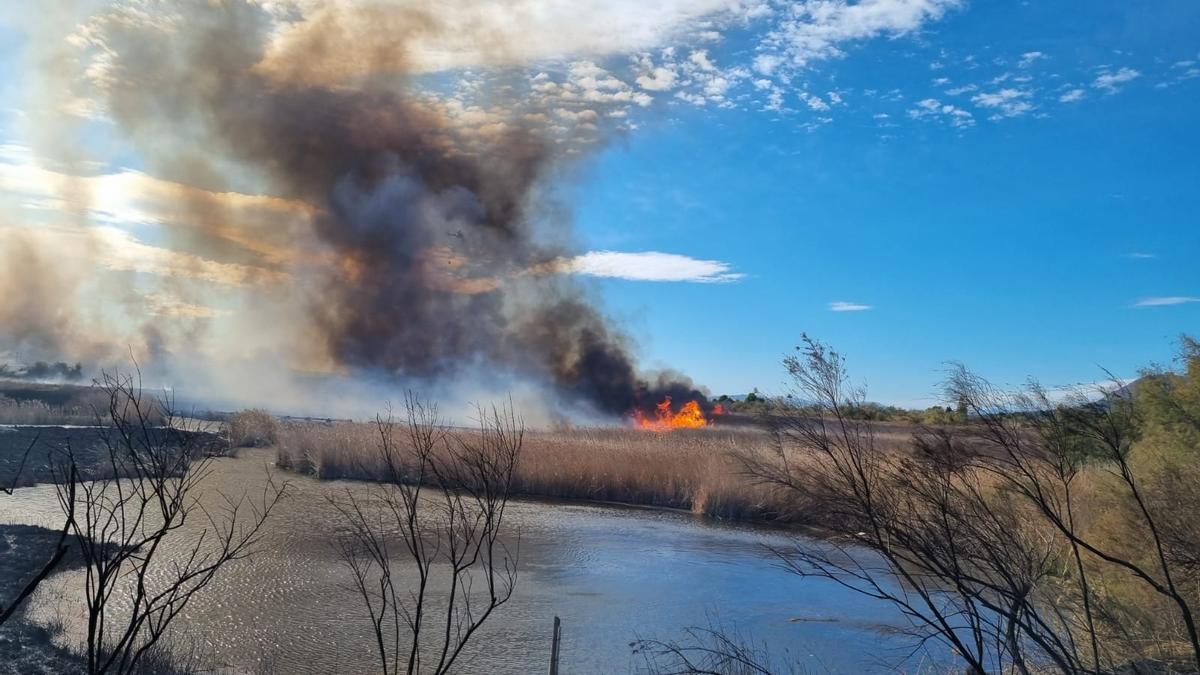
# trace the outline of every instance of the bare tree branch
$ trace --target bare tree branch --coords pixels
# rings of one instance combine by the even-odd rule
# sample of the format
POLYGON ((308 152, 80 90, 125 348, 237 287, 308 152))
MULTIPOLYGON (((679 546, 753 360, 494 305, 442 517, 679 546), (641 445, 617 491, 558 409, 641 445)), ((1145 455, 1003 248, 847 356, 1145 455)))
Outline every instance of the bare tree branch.
POLYGON ((381 673, 450 673, 469 642, 494 612, 511 598, 517 581, 518 550, 510 550, 500 535, 525 430, 510 404, 502 408, 478 409, 478 431, 452 433, 438 416, 436 406, 428 406, 411 393, 405 398, 405 423, 396 423, 391 414, 376 417, 380 459, 387 468, 388 481, 368 501, 349 492, 334 501, 347 531, 338 549, 371 621, 381 673), (415 577, 405 583, 394 576, 399 555, 411 562, 415 577), (449 587, 445 595, 436 597, 430 592, 436 576, 449 587), (430 627, 431 616, 441 619, 434 629, 430 627), (407 639, 407 654, 401 649, 407 639))

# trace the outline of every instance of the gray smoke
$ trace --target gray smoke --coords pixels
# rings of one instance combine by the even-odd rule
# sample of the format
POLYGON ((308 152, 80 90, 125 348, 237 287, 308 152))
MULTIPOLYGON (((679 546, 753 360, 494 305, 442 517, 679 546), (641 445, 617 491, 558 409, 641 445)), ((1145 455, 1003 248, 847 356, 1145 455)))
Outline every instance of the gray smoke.
MULTIPOLYGON (((408 43, 442 28, 422 10, 369 5, 352 10, 335 4, 315 10, 307 21, 287 21, 286 40, 279 36, 279 17, 255 2, 194 0, 177 3, 161 16, 117 10, 93 17, 85 34, 103 58, 103 77, 92 86, 117 128, 137 147, 155 176, 208 191, 230 191, 249 181, 271 194, 315 206, 311 226, 321 252, 272 261, 263 272, 292 278, 304 305, 290 335, 343 371, 396 380, 454 378, 465 368, 493 367, 548 384, 559 395, 613 415, 651 407, 663 397, 708 400, 682 376, 640 377, 625 334, 596 309, 579 283, 555 268, 571 254, 569 225, 545 199, 542 187, 570 169, 579 149, 594 145, 601 130, 552 131, 516 88, 501 85, 485 95, 494 109, 514 111, 489 129, 465 128, 408 73, 408 43), (370 48, 350 57, 333 50, 347 31, 370 48)), ((197 255, 232 261, 256 248, 257 231, 229 218, 214 218, 208 201, 183 199, 179 205, 187 221, 221 223, 203 232, 181 229, 170 244, 197 255)), ((3 317, 24 317, 52 343, 56 324, 30 318, 38 309, 5 307, 3 317)), ((150 326, 143 328, 161 358, 171 358, 171 341, 150 326)), ((484 52, 505 53, 505 44, 483 45, 484 52)))

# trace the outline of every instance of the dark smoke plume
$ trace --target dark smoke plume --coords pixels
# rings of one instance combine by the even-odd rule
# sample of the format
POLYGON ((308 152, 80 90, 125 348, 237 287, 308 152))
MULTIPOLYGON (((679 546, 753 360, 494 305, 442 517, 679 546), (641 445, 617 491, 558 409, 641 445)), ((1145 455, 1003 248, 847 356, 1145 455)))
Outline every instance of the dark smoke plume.
MULTIPOLYGON (((556 262, 570 256, 568 227, 543 200, 540 188, 572 162, 569 152, 595 140, 553 134, 512 88, 496 87, 494 107, 517 111, 489 129, 465 128, 411 80, 406 46, 413 38, 440 30, 436 20, 414 9, 325 9, 303 22, 292 22, 284 40, 273 29, 275 18, 254 2, 198 0, 174 4, 174 16, 156 23, 120 13, 96 19, 90 33, 105 52, 106 77, 100 90, 109 116, 139 148, 156 176, 217 193, 232 189, 248 175, 273 195, 314 205, 313 227, 324 254, 281 264, 307 298, 306 325, 297 328, 296 339, 310 340, 339 369, 405 378, 442 378, 479 365, 517 372, 549 384, 564 397, 616 415, 651 407, 663 397, 708 400, 685 377, 640 377, 624 334, 590 303, 580 283, 553 270, 556 262), (346 30, 371 48, 353 56, 336 53, 346 30)), ((217 240, 246 240, 217 232, 217 240)), ((485 46, 501 54, 505 45, 485 46)))
POLYGON ((0 364, 0 378, 11 379, 54 380, 77 381, 83 378, 83 367, 81 363, 70 364, 63 362, 50 363, 41 361, 37 361, 31 365, 25 366, 11 366, 7 364, 0 364))

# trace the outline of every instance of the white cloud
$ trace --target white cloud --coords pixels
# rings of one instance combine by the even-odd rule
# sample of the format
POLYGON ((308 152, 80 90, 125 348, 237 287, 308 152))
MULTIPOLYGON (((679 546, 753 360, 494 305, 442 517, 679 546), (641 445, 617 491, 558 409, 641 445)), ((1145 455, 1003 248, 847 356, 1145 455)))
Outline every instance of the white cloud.
POLYGON ((1133 307, 1145 307, 1168 306, 1200 302, 1200 297, 1184 296, 1158 296, 1143 298, 1134 303, 1133 307))
POLYGON ((927 22, 940 19, 949 9, 959 6, 961 0, 864 0, 854 3, 843 0, 809 0, 792 4, 786 9, 783 18, 770 30, 760 46, 760 52, 778 56, 792 68, 801 68, 813 61, 842 56, 842 43, 885 35, 895 37, 917 31, 927 22))
POLYGON ((997 111, 994 117, 1013 117, 1020 116, 1034 109, 1033 104, 1029 101, 1031 94, 1028 90, 1011 88, 1005 88, 994 92, 978 94, 972 97, 971 101, 981 107, 997 111))
POLYGON ((774 88, 768 95, 767 101, 764 105, 764 109, 778 111, 783 110, 783 91, 774 88))
POLYGON ((975 122, 973 115, 969 112, 952 104, 944 104, 935 99, 929 98, 917 102, 914 107, 906 112, 911 119, 927 119, 932 118, 947 121, 954 126, 960 128, 972 126, 975 122))
MULTIPOLYGON (((451 73, 464 79, 497 69, 528 68, 530 76, 544 70, 548 79, 528 82, 538 104, 549 99, 596 107, 603 116, 613 109, 650 105, 656 92, 668 93, 667 100, 731 107, 744 105, 793 112, 783 104, 795 89, 798 71, 818 60, 840 57, 851 43, 879 38, 894 38, 916 33, 966 0, 717 0, 510 0, 500 3, 481 3, 476 0, 398 0, 361 4, 354 0, 274 0, 264 3, 272 19, 271 39, 256 69, 283 84, 338 86, 355 83, 369 71, 384 75, 389 67, 419 73, 451 73), (727 63, 718 63, 713 49, 703 49, 732 30, 750 32, 751 49, 732 52, 727 63), (610 68, 614 57, 633 57, 631 71, 579 76, 578 64, 610 68), (307 41, 319 31, 324 47, 314 56, 307 41), (769 78, 773 87, 749 86, 755 78, 769 78)), ((512 119, 471 127, 490 133, 503 131, 512 119)), ((174 15, 168 10, 139 12, 144 22, 174 15)), ((822 95, 825 105, 839 105, 834 96, 822 95)), ((104 47, 100 44, 94 61, 103 62, 104 47)), ((107 78, 112 72, 92 68, 107 78)), ((498 112, 485 105, 484 113, 498 112)), ((529 111, 517 110, 514 119, 529 111)))
POLYGON ((683 255, 652 251, 640 252, 592 251, 563 262, 563 269, 583 275, 641 281, 719 283, 737 281, 745 276, 740 273, 733 272, 729 264, 721 261, 696 259, 683 255))
POLYGON ((1063 103, 1075 102, 1080 100, 1084 97, 1085 91, 1080 88, 1074 88, 1065 92, 1059 97, 1059 101, 1063 103))
MULTIPOLYGON (((743 20, 747 4, 738 0, 661 0, 653 3, 642 0, 516 0, 500 3, 482 3, 475 0, 441 0, 437 2, 398 2, 418 9, 436 29, 417 31, 407 40, 393 40, 391 32, 374 29, 380 13, 352 11, 357 4, 349 0, 328 0, 321 3, 287 0, 275 4, 302 8, 302 17, 292 23, 282 22, 266 60, 284 65, 295 54, 288 42, 323 23, 334 22, 344 30, 323 32, 330 43, 323 52, 326 63, 311 66, 346 78, 381 62, 375 56, 403 48, 403 64, 420 72, 435 72, 480 66, 523 65, 568 58, 600 58, 657 48, 687 35, 703 38, 726 23, 743 20)), ((398 22, 406 15, 397 11, 398 22)), ((408 27, 400 24, 397 33, 408 27)))
POLYGON ((647 72, 638 76, 635 81, 641 88, 651 91, 663 91, 670 90, 675 84, 677 77, 675 70, 659 66, 653 68, 647 72))
POLYGON ((698 50, 691 53, 688 60, 697 66, 700 70, 708 72, 714 71, 716 67, 709 58, 706 50, 698 50))
POLYGON ((1117 92, 1123 84, 1127 83, 1141 76, 1140 71, 1127 67, 1123 67, 1115 71, 1104 70, 1097 76, 1093 83, 1093 87, 1099 89, 1103 90, 1111 94, 1117 92))
POLYGON ((820 112, 829 110, 830 106, 821 97, 805 92, 799 92, 798 96, 811 110, 820 112))
POLYGON ((1156 257, 1153 253, 1135 251, 1128 254, 1128 257, 1136 259, 1152 259, 1156 257))
POLYGON ((704 83, 703 88, 705 95, 712 99, 720 99, 724 97, 726 93, 733 84, 730 80, 721 76, 714 76, 704 83))
POLYGON ((776 55, 768 54, 761 54, 756 56, 753 62, 753 67, 754 71, 762 75, 771 76, 782 62, 782 58, 776 55))
POLYGON ((1190 59, 1177 61, 1173 63, 1167 74, 1169 79, 1155 84, 1155 88, 1164 89, 1181 83, 1188 80, 1200 77, 1200 67, 1197 66, 1197 61, 1190 59))
POLYGON ((873 309, 871 305, 842 301, 829 302, 829 310, 836 312, 852 312, 865 311, 873 309))
POLYGON ((565 76, 561 81, 542 71, 530 79, 530 87, 535 97, 543 103, 576 106, 601 107, 605 113, 608 108, 632 105, 647 107, 654 99, 644 91, 637 91, 633 87, 593 61, 584 60, 572 62, 567 65, 565 76))
POLYGON ((939 100, 928 98, 917 102, 915 108, 909 110, 910 117, 917 118, 935 114, 940 108, 939 100))
POLYGON ((677 60, 674 48, 660 50, 660 59, 657 63, 650 54, 643 53, 633 58, 634 69, 638 74, 636 82, 642 89, 663 91, 674 90, 676 99, 700 106, 710 104, 728 107, 733 106, 731 91, 748 80, 756 89, 767 92, 770 105, 781 106, 782 94, 771 80, 761 78, 757 80, 751 79, 751 70, 743 66, 722 67, 711 58, 706 50, 691 51, 685 59, 677 60))
POLYGON ((1047 57, 1043 52, 1037 51, 1032 51, 1022 54, 1017 67, 1023 68, 1027 68, 1034 64, 1034 63, 1047 57))

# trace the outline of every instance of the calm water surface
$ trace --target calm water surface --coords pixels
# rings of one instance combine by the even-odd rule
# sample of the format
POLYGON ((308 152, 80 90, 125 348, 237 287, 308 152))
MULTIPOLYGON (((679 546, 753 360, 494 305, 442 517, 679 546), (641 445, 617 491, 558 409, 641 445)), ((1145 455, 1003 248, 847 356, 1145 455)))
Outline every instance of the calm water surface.
MULTIPOLYGON (((902 662, 912 641, 894 634, 908 624, 889 607, 820 579, 803 579, 778 568, 766 545, 787 546, 797 539, 774 530, 721 524, 680 513, 613 507, 525 501, 510 503, 505 525, 520 533, 520 576, 515 596, 484 627, 459 670, 468 673, 543 673, 548 663, 553 616, 563 619, 562 673, 636 673, 645 663, 631 652, 629 643, 638 637, 674 639, 688 626, 705 625, 712 616, 797 661, 809 672, 875 672, 927 670, 918 659, 902 662)), ((274 515, 260 555, 231 565, 214 584, 195 598, 179 625, 181 641, 191 645, 207 663, 253 672, 260 662, 271 662, 278 673, 372 672, 373 640, 348 574, 335 550, 338 516, 326 498, 352 491, 366 495, 372 486, 347 482, 323 482, 279 472, 292 483, 292 495, 274 515)), ((260 491, 273 455, 264 451, 246 451, 239 459, 218 459, 206 486, 234 494, 260 491)), ((67 622, 66 641, 79 640, 78 609, 70 604, 72 586, 81 582, 81 572, 65 571, 37 596, 35 618, 67 622)), ((16 497, 0 500, 0 520, 52 525, 59 513, 52 485, 22 489, 16 497)))

